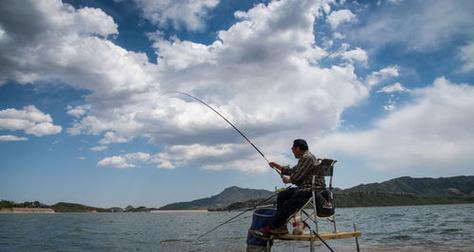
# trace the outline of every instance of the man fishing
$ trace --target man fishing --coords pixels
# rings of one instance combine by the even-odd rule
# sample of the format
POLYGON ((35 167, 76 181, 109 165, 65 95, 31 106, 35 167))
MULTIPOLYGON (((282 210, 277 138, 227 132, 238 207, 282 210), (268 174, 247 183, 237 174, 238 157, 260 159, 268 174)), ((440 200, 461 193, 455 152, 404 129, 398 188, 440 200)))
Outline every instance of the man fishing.
POLYGON ((264 227, 258 230, 265 236, 272 234, 287 234, 288 232, 286 225, 288 218, 297 211, 302 208, 312 195, 312 179, 315 175, 315 186, 316 192, 321 191, 325 186, 323 171, 317 166, 320 162, 308 149, 308 145, 306 141, 302 139, 295 139, 291 149, 296 159, 299 159, 297 165, 292 168, 288 166, 283 166, 275 162, 269 162, 270 166, 280 171, 282 175, 283 183, 287 184, 290 183, 296 185, 277 194, 277 212, 274 220, 270 226, 264 227))

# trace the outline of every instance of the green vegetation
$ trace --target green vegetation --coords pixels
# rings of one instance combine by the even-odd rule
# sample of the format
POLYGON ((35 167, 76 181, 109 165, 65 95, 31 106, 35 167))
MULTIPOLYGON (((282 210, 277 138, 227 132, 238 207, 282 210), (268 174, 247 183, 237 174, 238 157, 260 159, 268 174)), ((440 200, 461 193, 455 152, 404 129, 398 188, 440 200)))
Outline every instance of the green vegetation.
POLYGON ((93 207, 88 206, 75 203, 58 202, 50 207, 56 212, 109 212, 108 209, 99 208, 93 207))
POLYGON ((2 200, 0 202, 0 208, 46 208, 50 207, 37 201, 31 202, 16 203, 12 201, 2 200))
MULTIPOLYGON (((438 178, 420 178, 402 177, 379 183, 363 184, 344 190, 334 188, 336 207, 359 207, 382 206, 413 205, 444 204, 474 203, 474 176, 456 176, 458 177, 438 178)), ((242 201, 236 201, 223 207, 209 207, 209 210, 220 211, 227 211, 253 207, 264 197, 255 197, 242 201)), ((193 206, 193 203, 198 201, 181 203, 181 206, 193 206)), ((229 192, 225 197, 233 198, 229 192)), ((240 189, 234 187, 234 193, 240 189)), ((219 193, 218 195, 212 197, 220 197, 219 193)), ((268 194, 272 193, 267 191, 268 194)))

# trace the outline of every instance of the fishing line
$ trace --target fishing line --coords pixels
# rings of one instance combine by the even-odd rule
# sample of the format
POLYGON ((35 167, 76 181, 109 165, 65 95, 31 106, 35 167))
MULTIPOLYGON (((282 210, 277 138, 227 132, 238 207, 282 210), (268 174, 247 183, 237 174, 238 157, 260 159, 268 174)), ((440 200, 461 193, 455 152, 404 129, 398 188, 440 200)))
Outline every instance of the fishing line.
POLYGON ((211 229, 199 236, 195 239, 196 241, 208 234, 214 231, 220 227, 231 222, 233 220, 247 212, 254 209, 259 205, 263 204, 264 203, 272 198, 277 195, 278 192, 277 192, 275 193, 274 193, 269 197, 257 203, 254 208, 250 208, 236 215, 220 224, 211 229))
MULTIPOLYGON (((213 111, 229 124, 231 126, 251 145, 265 160, 267 164, 271 162, 265 157, 265 156, 255 145, 248 137, 244 134, 231 122, 215 109, 211 106, 202 100, 194 96, 184 92, 176 91, 172 91, 167 93, 175 93, 187 96, 201 103, 213 111)), ((273 169, 281 176, 282 176, 281 172, 277 169, 270 166, 273 169)))

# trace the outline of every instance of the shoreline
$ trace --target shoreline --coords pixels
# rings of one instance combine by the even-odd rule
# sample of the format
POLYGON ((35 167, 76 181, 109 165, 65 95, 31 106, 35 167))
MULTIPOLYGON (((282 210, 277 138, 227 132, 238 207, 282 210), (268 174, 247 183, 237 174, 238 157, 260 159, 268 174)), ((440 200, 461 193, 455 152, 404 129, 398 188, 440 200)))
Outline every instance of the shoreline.
POLYGON ((0 208, 0 214, 52 214, 56 213, 53 209, 49 208, 21 208, 14 207, 10 208, 0 208))

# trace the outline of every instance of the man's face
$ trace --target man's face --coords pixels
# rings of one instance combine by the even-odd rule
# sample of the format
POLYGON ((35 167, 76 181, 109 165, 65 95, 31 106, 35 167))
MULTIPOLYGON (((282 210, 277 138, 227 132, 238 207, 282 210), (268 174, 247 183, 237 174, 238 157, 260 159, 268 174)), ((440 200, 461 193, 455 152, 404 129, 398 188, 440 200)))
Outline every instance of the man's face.
POLYGON ((302 152, 299 147, 294 147, 294 145, 291 149, 293 153, 295 158, 300 158, 302 154, 302 152))

